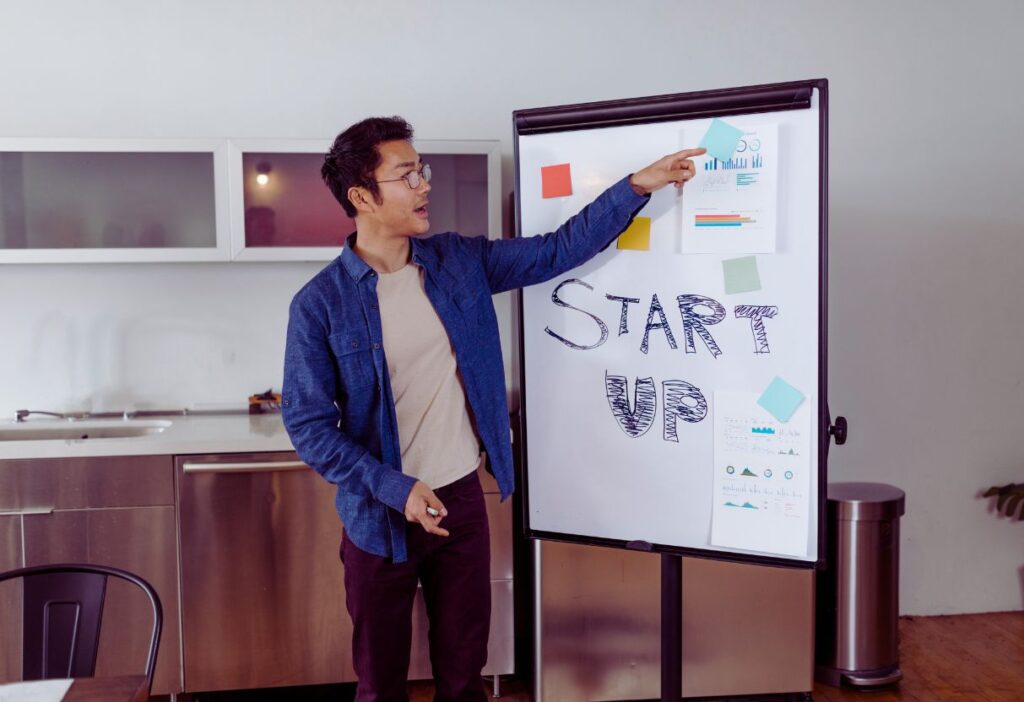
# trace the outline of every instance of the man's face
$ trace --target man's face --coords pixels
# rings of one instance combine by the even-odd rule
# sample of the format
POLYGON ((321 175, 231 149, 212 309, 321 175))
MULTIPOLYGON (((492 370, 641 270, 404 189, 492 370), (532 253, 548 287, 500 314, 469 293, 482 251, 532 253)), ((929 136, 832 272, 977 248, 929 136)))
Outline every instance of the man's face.
POLYGON ((423 165, 417 152, 408 141, 397 140, 384 142, 377 147, 382 161, 374 173, 374 180, 378 181, 381 203, 375 203, 368 216, 394 236, 413 236, 427 233, 429 229, 427 192, 432 188, 423 178, 415 189, 409 187, 403 176, 421 169, 423 165))

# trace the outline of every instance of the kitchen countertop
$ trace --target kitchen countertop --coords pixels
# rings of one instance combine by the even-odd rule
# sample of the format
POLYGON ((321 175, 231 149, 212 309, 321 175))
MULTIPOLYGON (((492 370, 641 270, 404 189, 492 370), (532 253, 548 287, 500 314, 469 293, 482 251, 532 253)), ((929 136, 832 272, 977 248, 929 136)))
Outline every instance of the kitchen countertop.
MULTIPOLYGON (((294 450, 284 427, 279 412, 257 415, 238 414, 212 415, 174 416, 142 420, 103 420, 102 425, 141 424, 156 422, 169 422, 170 426, 158 433, 140 436, 111 438, 21 440, 0 440, 0 459, 64 458, 68 457, 219 453, 246 453, 294 450)), ((18 427, 58 427, 94 424, 91 420, 31 419, 17 424, 12 420, 0 421, 0 429, 10 429, 18 427)))

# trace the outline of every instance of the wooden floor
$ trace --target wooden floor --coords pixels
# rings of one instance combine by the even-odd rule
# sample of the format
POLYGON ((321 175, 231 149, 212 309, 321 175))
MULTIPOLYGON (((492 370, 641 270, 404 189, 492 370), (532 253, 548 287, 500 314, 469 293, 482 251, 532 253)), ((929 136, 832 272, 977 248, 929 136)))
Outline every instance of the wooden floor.
POLYGON ((851 702, 858 700, 871 702, 1024 702, 1024 612, 931 617, 907 617, 900 620, 901 647, 900 659, 904 680, 896 691, 856 692, 817 685, 814 691, 814 701, 819 702, 851 702))
MULTIPOLYGON (((860 691, 816 685, 813 692, 814 702, 1024 702, 1024 612, 931 617, 905 617, 900 620, 901 648, 900 663, 905 678, 898 687, 886 690, 860 691)), ((355 685, 344 685, 228 693, 199 694, 194 696, 194 702, 277 702, 299 700, 306 702, 346 702, 352 699, 355 685)), ((533 702, 528 683, 524 680, 503 678, 501 682, 501 701, 506 702, 533 702)), ((433 702, 433 688, 429 682, 410 683, 410 702, 433 702)))
MULTIPOLYGON (((902 683, 895 689, 864 692, 816 685, 813 692, 814 702, 1024 702, 1024 612, 931 617, 905 617, 900 620, 902 683)), ((502 680, 502 701, 507 702, 533 702, 526 685, 516 680, 502 680)), ((412 683, 409 702, 431 702, 433 690, 429 683, 412 683)))

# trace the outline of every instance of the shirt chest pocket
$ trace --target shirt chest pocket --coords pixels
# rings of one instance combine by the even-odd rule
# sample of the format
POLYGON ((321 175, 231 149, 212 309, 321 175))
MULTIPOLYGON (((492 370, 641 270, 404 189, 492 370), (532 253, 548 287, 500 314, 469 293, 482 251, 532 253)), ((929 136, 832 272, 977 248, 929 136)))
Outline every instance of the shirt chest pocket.
POLYGON ((350 395, 353 390, 369 388, 375 385, 376 379, 372 349, 368 335, 364 332, 344 332, 329 336, 329 343, 337 361, 340 379, 340 388, 350 395))

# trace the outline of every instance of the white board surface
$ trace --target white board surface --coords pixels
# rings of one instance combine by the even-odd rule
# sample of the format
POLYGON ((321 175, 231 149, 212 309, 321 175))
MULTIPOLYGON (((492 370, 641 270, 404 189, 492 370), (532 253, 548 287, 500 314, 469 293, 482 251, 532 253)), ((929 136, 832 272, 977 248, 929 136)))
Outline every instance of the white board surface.
MULTIPOLYGON (((523 366, 529 530, 568 537, 639 541, 671 547, 813 562, 818 556, 819 232, 819 114, 816 90, 810 109, 732 116, 727 121, 742 131, 777 134, 770 203, 771 244, 760 227, 747 251, 730 231, 731 243, 715 253, 693 253, 693 209, 709 157, 697 158, 698 176, 680 193, 670 186, 656 193, 637 216, 651 218, 649 250, 621 250, 614 244, 582 267, 523 291, 523 366), (758 406, 756 401, 777 376, 806 396, 794 415, 783 423, 758 406), (755 255, 761 290, 727 294, 722 261, 755 255), (691 296, 713 299, 726 311, 722 321, 705 326, 710 342, 692 327, 688 345, 682 306, 692 313, 711 314, 713 307, 693 303, 691 296), (775 316, 762 319, 761 338, 749 317, 736 316, 742 306, 774 307, 775 316), (665 401, 688 395, 691 421, 680 420, 665 401), (624 383, 625 413, 617 418, 611 391, 624 383), (608 329, 607 339, 598 345, 602 335, 596 316, 608 329), (742 425, 752 442, 737 440, 742 425), (642 346, 649 315, 654 324, 642 346), (669 329, 659 326, 661 306, 669 329)), ((525 236, 550 232, 620 178, 683 146, 696 146, 712 120, 700 119, 518 136, 520 230, 525 236), (543 198, 541 168, 566 163, 571 167, 572 196, 543 198)), ((714 251, 713 234, 702 230, 700 247, 714 251)))

